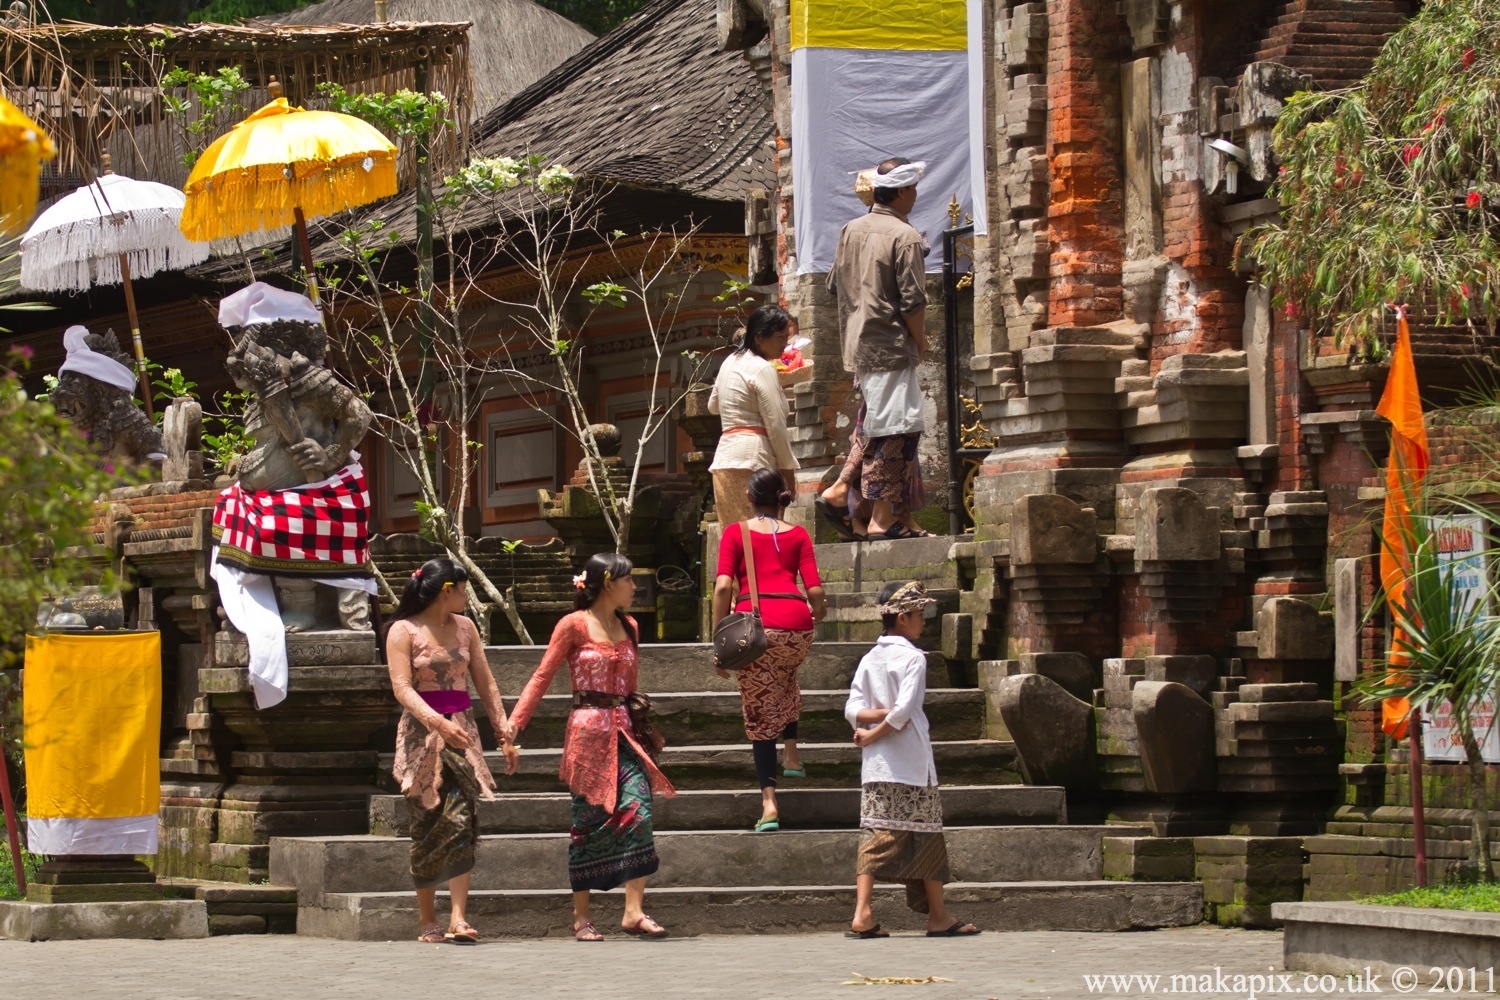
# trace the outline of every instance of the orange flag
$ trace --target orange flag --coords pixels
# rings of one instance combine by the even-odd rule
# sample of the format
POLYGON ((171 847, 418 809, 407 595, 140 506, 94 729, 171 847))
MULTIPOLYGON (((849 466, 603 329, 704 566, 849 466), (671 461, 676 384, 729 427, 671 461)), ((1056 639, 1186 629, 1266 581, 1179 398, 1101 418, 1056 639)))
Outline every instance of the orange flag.
MULTIPOLYGON (((1381 534, 1380 575, 1387 604, 1402 604, 1408 571, 1411 512, 1429 465, 1429 450, 1404 307, 1398 309, 1398 334, 1385 389, 1376 411, 1392 424, 1391 447, 1386 476, 1386 494, 1381 534)), ((1411 707, 1407 698, 1387 698, 1382 705, 1382 730, 1399 740, 1405 737, 1411 707)), ((1395 666, 1408 661, 1405 632, 1395 628, 1389 662, 1395 666)))

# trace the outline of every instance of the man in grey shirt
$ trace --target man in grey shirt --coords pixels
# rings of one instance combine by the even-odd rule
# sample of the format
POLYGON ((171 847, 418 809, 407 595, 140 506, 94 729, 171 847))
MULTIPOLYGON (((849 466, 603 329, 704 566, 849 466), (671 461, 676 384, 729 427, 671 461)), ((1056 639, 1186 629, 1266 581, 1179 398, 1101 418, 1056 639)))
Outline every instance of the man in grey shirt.
POLYGON ((923 536, 911 515, 922 503, 917 453, 920 436, 925 427, 917 364, 927 348, 924 323, 926 242, 907 220, 926 164, 894 158, 881 163, 874 176, 874 205, 869 213, 848 223, 841 232, 827 286, 838 300, 844 368, 855 375, 863 400, 848 459, 837 481, 821 494, 816 506, 845 539, 857 538, 853 522, 868 519, 867 539, 877 540, 923 536))

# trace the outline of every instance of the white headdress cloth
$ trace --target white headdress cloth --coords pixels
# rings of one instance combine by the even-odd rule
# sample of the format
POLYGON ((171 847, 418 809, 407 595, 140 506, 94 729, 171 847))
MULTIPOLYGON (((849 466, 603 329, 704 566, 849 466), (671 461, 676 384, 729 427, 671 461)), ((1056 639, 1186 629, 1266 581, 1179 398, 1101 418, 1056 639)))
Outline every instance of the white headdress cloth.
POLYGON ((90 332, 83 325, 74 325, 65 330, 63 341, 67 356, 58 371, 59 376, 66 372, 72 371, 128 391, 134 390, 136 379, 130 368, 114 359, 94 351, 88 345, 85 339, 90 332))
POLYGON ((894 168, 886 173, 882 174, 876 171, 873 176, 873 186, 877 188, 899 189, 916 185, 925 173, 926 161, 915 161, 894 168))
POLYGON ((219 324, 224 327, 243 327, 282 320, 322 323, 323 318, 318 308, 303 294, 277 288, 264 282, 257 281, 221 299, 219 314, 219 324))

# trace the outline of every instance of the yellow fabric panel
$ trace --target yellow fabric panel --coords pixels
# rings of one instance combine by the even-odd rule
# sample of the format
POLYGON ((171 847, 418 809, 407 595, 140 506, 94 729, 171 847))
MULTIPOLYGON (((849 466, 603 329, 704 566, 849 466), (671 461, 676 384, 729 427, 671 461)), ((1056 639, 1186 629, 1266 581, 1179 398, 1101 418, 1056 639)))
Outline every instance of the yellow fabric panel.
POLYGON ((53 634, 27 637, 23 694, 25 755, 28 790, 28 815, 40 819, 103 819, 156 814, 160 800, 159 750, 162 700, 160 634, 155 632, 113 635, 53 634))
POLYGON ((962 51, 967 49, 967 19, 966 0, 791 0, 791 48, 816 47, 879 50, 909 50, 962 51))

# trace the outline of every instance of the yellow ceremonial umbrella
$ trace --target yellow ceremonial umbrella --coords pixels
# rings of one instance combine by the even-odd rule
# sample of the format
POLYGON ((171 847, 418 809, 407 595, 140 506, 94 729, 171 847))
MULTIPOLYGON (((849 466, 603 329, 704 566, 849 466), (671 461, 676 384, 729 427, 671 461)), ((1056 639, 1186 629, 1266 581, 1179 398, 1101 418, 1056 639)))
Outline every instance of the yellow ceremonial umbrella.
POLYGON ((370 124, 352 115, 295 108, 278 95, 281 87, 272 79, 269 88, 274 99, 210 145, 195 164, 184 187, 187 198, 179 227, 189 240, 202 241, 237 236, 293 224, 296 228, 312 300, 319 301, 305 219, 335 213, 397 193, 396 146, 370 124))
POLYGON ((56 151, 51 141, 36 123, 9 101, 0 96, 0 236, 14 236, 29 223, 36 210, 41 162, 52 158, 56 151))

